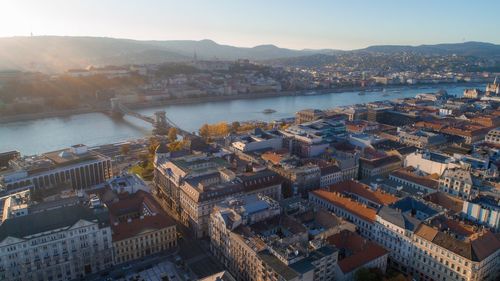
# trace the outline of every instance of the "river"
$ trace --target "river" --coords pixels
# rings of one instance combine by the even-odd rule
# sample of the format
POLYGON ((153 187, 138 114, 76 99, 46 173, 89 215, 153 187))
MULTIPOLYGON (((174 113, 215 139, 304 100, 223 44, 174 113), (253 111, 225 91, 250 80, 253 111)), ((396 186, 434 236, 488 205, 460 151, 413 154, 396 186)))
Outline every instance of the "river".
MULTIPOLYGON (((296 111, 307 108, 327 109, 337 106, 366 103, 375 101, 408 97, 414 97, 417 93, 435 92, 440 89, 444 89, 450 94, 461 96, 465 88, 472 87, 469 85, 447 85, 416 88, 405 87, 396 89, 388 89, 385 93, 389 95, 385 97, 383 91, 368 92, 364 95, 358 95, 358 92, 345 92, 316 95, 288 96, 250 99, 240 99, 192 104, 173 105, 153 108, 141 109, 136 111, 150 116, 159 109, 165 110, 169 118, 179 126, 190 131, 196 131, 204 123, 213 123, 223 121, 265 120, 269 121, 293 116, 296 111), (268 107, 277 111, 272 114, 263 114, 262 111, 268 107)), ((89 113, 63 117, 58 117, 0 124, 0 152, 10 150, 18 150, 25 155, 35 154, 63 148, 80 143, 92 146, 144 137, 151 133, 151 125, 132 117, 126 117, 122 120, 113 119, 102 113, 89 113)), ((483 89, 484 85, 474 86, 483 89)))

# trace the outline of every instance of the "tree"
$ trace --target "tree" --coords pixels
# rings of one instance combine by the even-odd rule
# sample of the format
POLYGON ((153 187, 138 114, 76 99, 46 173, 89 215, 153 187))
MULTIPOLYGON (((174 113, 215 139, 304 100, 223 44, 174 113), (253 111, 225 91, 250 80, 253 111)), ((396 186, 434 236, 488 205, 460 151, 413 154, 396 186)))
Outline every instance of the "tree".
POLYGON ((149 149, 148 147, 149 153, 150 155, 154 155, 155 152, 157 147, 158 147, 159 143, 158 139, 154 137, 151 137, 149 140, 149 149))
POLYGON ((171 128, 170 128, 168 132, 168 137, 167 135, 169 142, 175 142, 177 139, 177 128, 173 127, 171 128))
POLYGON ((168 144, 169 151, 172 152, 179 151, 183 149, 185 142, 183 141, 175 141, 168 144))
POLYGON ((199 131, 201 137, 205 139, 206 140, 208 139, 210 134, 210 130, 209 125, 205 123, 205 124, 202 125, 199 131))
POLYGON ((240 123, 237 121, 235 121, 231 123, 231 128, 232 132, 237 132, 240 127, 240 123))
POLYGON ((211 134, 215 136, 221 137, 222 136, 226 136, 229 132, 229 127, 227 123, 225 122, 221 122, 213 126, 213 131, 211 134))
POLYGON ((124 155, 128 155, 130 151, 130 145, 127 143, 126 143, 122 145, 120 149, 121 154, 124 155))

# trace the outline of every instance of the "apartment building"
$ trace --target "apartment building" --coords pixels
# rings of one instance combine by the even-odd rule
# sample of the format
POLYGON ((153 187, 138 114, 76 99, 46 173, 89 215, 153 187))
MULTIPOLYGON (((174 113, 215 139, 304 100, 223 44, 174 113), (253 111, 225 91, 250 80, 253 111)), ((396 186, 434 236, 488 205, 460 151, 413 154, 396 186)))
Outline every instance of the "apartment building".
POLYGON ((180 204, 180 196, 181 190, 180 186, 188 179, 198 177, 215 173, 229 166, 227 162, 220 158, 204 155, 206 154, 193 154, 176 158, 162 157, 162 161, 155 162, 154 179, 154 186, 153 193, 164 209, 174 215, 179 216, 181 211, 180 204))
POLYGON ((389 251, 389 257, 390 265, 403 273, 408 274, 411 272, 411 262, 413 258, 413 235, 420 224, 424 221, 429 220, 433 217, 439 214, 439 210, 435 209, 425 202, 410 197, 406 197, 388 206, 383 206, 378 212, 376 216, 376 222, 373 228, 373 235, 374 241, 389 251))
POLYGON ((386 273, 388 255, 388 251, 375 243, 364 238, 354 232, 345 230, 327 238, 328 243, 336 247, 339 251, 338 261, 335 269, 335 281, 356 281, 356 274, 361 268, 379 269, 382 273, 386 273))
POLYGON ((174 220, 164 213, 159 205, 150 194, 141 190, 128 196, 108 205, 110 216, 112 235, 112 239, 114 254, 114 263, 119 264, 142 258, 172 249, 177 246, 177 241, 176 226, 174 220))
POLYGON ((422 195, 433 193, 438 190, 439 182, 437 175, 427 175, 421 172, 410 166, 411 167, 401 168, 394 171, 389 174, 389 179, 407 187, 413 188, 417 190, 422 193, 422 195))
POLYGON ((440 224, 432 223, 426 224, 422 224, 417 228, 413 237, 414 253, 411 264, 415 271, 414 276, 420 280, 465 281, 479 281, 498 280, 500 265, 500 242, 496 235, 487 230, 476 230, 466 225, 455 222, 450 222, 446 220, 440 220, 440 224))
POLYGON ((353 180, 349 180, 333 184, 326 189, 331 192, 339 193, 353 199, 358 202, 374 209, 378 209, 383 206, 391 204, 397 201, 398 198, 380 189, 373 189, 369 186, 363 183, 353 180))
POLYGON ((455 163, 455 159, 447 155, 431 151, 417 151, 406 156, 404 163, 404 167, 412 167, 428 174, 436 174, 439 176, 448 168, 460 167, 455 163))
POLYGON ((377 176, 386 176, 391 172, 400 168, 402 163, 401 159, 397 156, 393 155, 388 155, 378 158, 372 159, 364 158, 360 158, 360 171, 359 175, 361 179, 377 176))
POLYGON ((412 132, 400 131, 398 135, 399 135, 399 141, 407 145, 414 146, 418 148, 426 148, 435 147, 446 143, 447 139, 441 134, 418 130, 419 131, 412 132))
POLYGON ((440 178, 439 183, 439 190, 464 200, 475 198, 477 195, 477 191, 473 189, 473 184, 471 172, 460 168, 452 168, 445 170, 440 178))
POLYGON ((86 275, 98 272, 113 267, 113 261, 111 229, 107 217, 107 210, 101 207, 92 209, 79 205, 62 207, 46 211, 8 219, 0 226, 0 279, 16 281, 27 280, 72 280, 81 278, 86 275))
POLYGON ((309 244, 307 228, 297 220, 289 216, 280 214, 280 207, 278 203, 270 198, 254 195, 228 200, 215 208, 211 215, 210 232, 211 243, 210 247, 213 254, 234 276, 238 280, 334 280, 334 269, 337 259, 337 252, 334 247, 317 243, 309 244))
POLYGON ((231 165, 222 158, 200 154, 202 155, 190 155, 178 158, 168 159, 164 162, 158 162, 155 168, 155 187, 153 193, 165 210, 174 216, 186 226, 192 229, 197 237, 202 237, 208 235, 209 216, 213 207, 227 197, 231 196, 262 193, 278 200, 281 199, 281 192, 282 178, 277 174, 268 170, 240 173, 227 169, 231 165))
POLYGON ((498 200, 491 196, 482 196, 472 200, 464 201, 463 203, 463 207, 461 211, 465 218, 469 220, 485 226, 489 227, 495 231, 500 230, 500 206, 498 200))
POLYGON ((315 190, 309 193, 309 201, 318 206, 326 209, 332 212, 336 215, 346 219, 356 225, 362 236, 371 239, 373 238, 373 230, 376 217, 376 209, 370 208, 363 204, 355 201, 348 197, 337 192, 333 192, 325 190, 315 190))

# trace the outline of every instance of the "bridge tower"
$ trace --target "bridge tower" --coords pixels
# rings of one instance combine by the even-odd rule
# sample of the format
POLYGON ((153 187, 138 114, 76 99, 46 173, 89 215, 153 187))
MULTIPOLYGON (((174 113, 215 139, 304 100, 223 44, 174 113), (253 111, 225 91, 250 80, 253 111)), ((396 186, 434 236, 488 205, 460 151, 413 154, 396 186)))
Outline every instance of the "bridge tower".
POLYGON ((155 117, 153 127, 154 125, 153 133, 159 135, 164 135, 168 133, 169 126, 166 117, 166 112, 164 111, 156 111, 154 114, 155 117))
POLYGON ((120 99, 115 97, 110 99, 111 105, 111 115, 114 117, 118 117, 122 118, 124 115, 124 114, 121 109, 121 103, 120 99))

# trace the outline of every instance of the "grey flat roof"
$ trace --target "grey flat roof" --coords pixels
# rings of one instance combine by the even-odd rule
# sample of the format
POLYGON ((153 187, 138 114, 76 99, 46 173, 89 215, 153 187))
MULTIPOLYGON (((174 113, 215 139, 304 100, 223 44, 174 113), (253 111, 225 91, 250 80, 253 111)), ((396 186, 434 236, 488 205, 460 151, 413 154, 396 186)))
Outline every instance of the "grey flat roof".
POLYGON ((107 222, 107 212, 97 214, 93 211, 95 210, 79 205, 62 207, 38 213, 31 214, 6 220, 0 227, 0 241, 2 241, 9 236, 12 237, 22 238, 39 233, 46 232, 52 230, 71 226, 80 220, 94 221, 97 223, 107 222))

